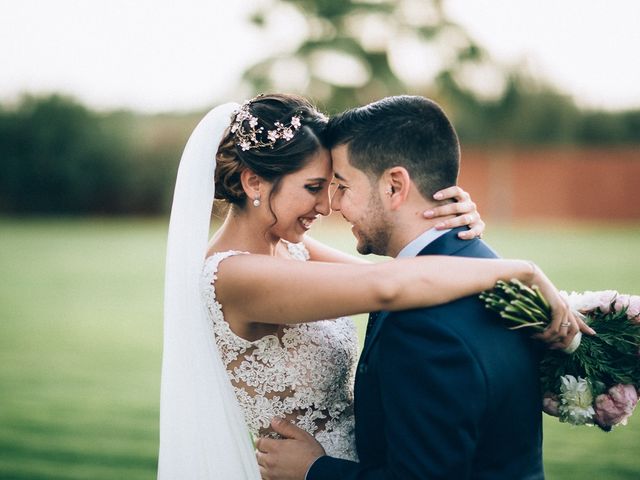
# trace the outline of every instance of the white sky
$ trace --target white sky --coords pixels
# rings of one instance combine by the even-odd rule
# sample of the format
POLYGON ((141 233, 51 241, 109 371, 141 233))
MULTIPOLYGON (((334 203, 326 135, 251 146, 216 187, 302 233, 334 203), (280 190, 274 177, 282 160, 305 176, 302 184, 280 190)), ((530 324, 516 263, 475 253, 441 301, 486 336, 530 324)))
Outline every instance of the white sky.
MULTIPOLYGON (((284 48, 295 35, 287 30, 290 26, 284 18, 282 26, 267 38, 246 24, 242 17, 257 0, 0 0, 0 101, 13 100, 20 92, 64 91, 97 108, 128 107, 146 111, 201 108, 229 98, 244 67, 274 50, 284 48)), ((585 106, 612 108, 640 108, 640 2, 632 0, 445 0, 448 12, 500 61, 524 63, 537 75, 546 77, 585 106)))

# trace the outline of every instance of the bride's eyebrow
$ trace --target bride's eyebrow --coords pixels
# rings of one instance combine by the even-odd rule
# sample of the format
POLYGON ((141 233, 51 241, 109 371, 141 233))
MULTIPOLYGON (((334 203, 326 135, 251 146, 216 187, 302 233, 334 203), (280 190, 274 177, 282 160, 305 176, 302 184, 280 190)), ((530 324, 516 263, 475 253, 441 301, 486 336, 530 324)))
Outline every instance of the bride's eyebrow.
POLYGON ((305 181, 310 182, 319 183, 323 183, 327 181, 327 179, 323 177, 317 177, 315 178, 309 178, 305 181))

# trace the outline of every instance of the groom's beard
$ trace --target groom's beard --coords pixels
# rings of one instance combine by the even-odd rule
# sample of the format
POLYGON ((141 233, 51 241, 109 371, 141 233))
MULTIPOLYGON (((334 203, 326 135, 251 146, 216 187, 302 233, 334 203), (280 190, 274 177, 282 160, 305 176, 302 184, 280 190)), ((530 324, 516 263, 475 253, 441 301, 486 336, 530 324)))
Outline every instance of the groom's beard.
POLYGON ((386 255, 389 243, 391 232, 391 226, 381 201, 378 196, 374 194, 370 198, 366 209, 360 221, 356 224, 358 241, 357 246, 357 251, 361 254, 365 255, 369 254, 386 255))

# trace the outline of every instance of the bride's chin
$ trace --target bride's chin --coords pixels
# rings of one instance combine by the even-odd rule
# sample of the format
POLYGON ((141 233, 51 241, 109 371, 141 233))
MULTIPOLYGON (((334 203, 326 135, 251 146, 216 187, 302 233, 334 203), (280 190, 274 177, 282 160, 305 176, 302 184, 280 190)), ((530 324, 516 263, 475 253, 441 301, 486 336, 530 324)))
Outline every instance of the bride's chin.
POLYGON ((305 235, 309 229, 304 227, 298 223, 285 230, 285 229, 278 231, 273 231, 273 234, 277 236, 280 239, 290 243, 298 243, 303 242, 305 235))
POLYGON ((303 241, 304 239, 304 234, 298 234, 292 235, 294 234, 289 234, 285 236, 282 236, 281 239, 291 243, 299 243, 303 241))

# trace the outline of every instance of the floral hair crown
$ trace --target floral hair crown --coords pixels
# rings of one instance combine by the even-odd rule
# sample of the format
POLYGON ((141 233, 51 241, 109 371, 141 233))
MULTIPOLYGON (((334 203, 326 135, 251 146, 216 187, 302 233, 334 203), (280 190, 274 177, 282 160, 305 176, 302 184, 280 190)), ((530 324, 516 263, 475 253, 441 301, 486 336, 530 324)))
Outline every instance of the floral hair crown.
POLYGON ((257 148, 266 147, 273 148, 279 138, 286 141, 291 140, 294 136, 295 132, 301 127, 301 117, 297 115, 292 116, 289 124, 286 125, 280 122, 275 122, 275 129, 267 131, 266 140, 261 140, 258 136, 264 133, 265 128, 259 125, 258 118, 251 114, 249 108, 251 99, 243 104, 240 108, 234 111, 235 117, 231 124, 231 133, 235 135, 236 139, 236 144, 244 151, 257 148))

